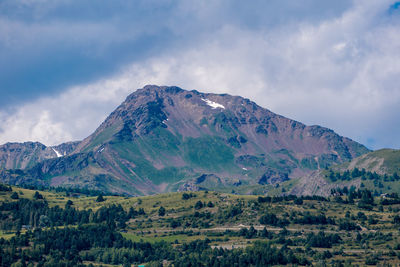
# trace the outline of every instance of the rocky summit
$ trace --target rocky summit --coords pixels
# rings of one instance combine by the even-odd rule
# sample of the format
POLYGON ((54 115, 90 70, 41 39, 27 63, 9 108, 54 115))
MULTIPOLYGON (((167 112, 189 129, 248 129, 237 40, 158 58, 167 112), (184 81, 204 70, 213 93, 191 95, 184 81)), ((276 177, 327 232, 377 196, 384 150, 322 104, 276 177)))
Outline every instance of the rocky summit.
POLYGON ((19 155, 12 144, 0 146, 0 164, 5 169, 25 169, 16 174, 6 171, 9 182, 14 180, 23 183, 23 179, 53 186, 77 186, 106 191, 131 195, 144 195, 170 191, 207 189, 227 191, 237 190, 246 194, 268 185, 276 185, 289 180, 307 176, 314 171, 351 160, 370 151, 366 147, 348 138, 340 136, 331 130, 320 126, 307 126, 301 123, 276 114, 243 97, 224 94, 202 93, 194 90, 188 91, 177 87, 149 85, 132 93, 98 128, 95 132, 81 142, 65 144, 52 148, 41 147, 28 151, 19 149, 19 155), (18 160, 19 164, 11 164, 13 158, 18 160))

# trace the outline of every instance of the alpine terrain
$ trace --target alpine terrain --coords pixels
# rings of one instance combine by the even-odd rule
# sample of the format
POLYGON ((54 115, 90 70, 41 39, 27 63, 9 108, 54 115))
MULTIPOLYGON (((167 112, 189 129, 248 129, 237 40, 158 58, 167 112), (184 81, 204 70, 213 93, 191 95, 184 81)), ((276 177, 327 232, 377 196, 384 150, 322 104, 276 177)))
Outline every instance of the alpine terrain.
POLYGON ((208 189, 248 193, 273 187, 277 187, 280 183, 301 178, 334 165, 350 161, 370 151, 366 147, 345 137, 340 136, 331 130, 320 126, 307 126, 301 123, 276 114, 245 98, 223 94, 215 94, 184 90, 178 87, 160 86, 149 85, 132 93, 98 128, 95 132, 82 141, 63 144, 56 147, 47 147, 39 143, 7 144, 0 146, 0 155, 1 179, 7 183, 18 184, 31 183, 49 186, 80 187, 130 195, 145 195, 163 192, 208 189))

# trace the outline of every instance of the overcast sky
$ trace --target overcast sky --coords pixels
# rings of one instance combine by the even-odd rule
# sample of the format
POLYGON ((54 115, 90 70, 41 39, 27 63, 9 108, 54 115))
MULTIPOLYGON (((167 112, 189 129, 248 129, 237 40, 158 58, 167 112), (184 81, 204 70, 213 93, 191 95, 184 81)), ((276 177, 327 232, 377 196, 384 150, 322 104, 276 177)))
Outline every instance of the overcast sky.
POLYGON ((272 111, 309 125, 318 124, 332 129, 373 149, 388 147, 400 149, 400 2, 391 0, 338 0, 332 1, 310 0, 253 0, 174 1, 64 0, 1 0, 0 5, 0 143, 12 141, 39 141, 47 145, 82 139, 92 133, 111 111, 130 93, 146 84, 175 85, 191 90, 239 95, 249 98, 272 111))

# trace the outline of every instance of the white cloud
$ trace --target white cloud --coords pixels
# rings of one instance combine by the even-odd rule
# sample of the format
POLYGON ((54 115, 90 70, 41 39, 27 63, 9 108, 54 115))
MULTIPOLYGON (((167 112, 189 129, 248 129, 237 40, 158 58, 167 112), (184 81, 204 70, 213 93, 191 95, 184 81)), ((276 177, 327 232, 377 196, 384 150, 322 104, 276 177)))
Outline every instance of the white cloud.
POLYGON ((345 42, 341 42, 336 44, 333 46, 334 51, 340 52, 341 51, 346 48, 347 44, 345 42))
POLYGON ((177 85, 183 88, 209 92, 228 93, 244 96, 273 111, 309 124, 318 124, 332 128, 342 134, 374 147, 393 146, 400 147, 396 132, 400 131, 399 119, 400 103, 400 29, 398 21, 385 17, 385 11, 390 5, 390 1, 355 1, 354 7, 338 17, 323 21, 317 24, 304 23, 297 26, 252 30, 232 25, 226 25, 216 32, 201 37, 197 44, 169 51, 160 56, 133 63, 118 74, 90 84, 72 87, 57 97, 41 99, 19 108, 12 114, 0 114, 1 127, 0 143, 8 141, 36 140, 49 144, 54 144, 69 140, 82 139, 92 132, 113 109, 132 91, 146 84, 177 85))

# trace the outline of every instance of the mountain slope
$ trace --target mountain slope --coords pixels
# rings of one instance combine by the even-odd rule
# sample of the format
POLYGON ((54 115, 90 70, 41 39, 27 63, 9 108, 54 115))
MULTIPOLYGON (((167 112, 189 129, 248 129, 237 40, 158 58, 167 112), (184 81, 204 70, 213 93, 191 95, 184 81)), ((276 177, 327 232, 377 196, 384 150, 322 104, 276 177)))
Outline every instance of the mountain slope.
POLYGON ((64 156, 69 154, 75 149, 79 142, 72 142, 66 143, 56 146, 48 147, 38 142, 26 142, 24 143, 7 143, 3 145, 0 145, 0 169, 26 169, 30 168, 34 166, 38 163, 48 159, 64 156))
POLYGON ((363 155, 354 159, 350 162, 346 164, 341 165, 334 169, 343 170, 352 170, 356 168, 360 169, 365 169, 366 171, 375 172, 382 175, 387 174, 392 175, 396 172, 400 174, 400 150, 390 149, 383 149, 375 151, 363 155))
POLYGON ((177 87, 147 86, 131 94, 100 126, 94 133, 79 143, 69 156, 44 161, 28 171, 29 175, 45 181, 52 185, 86 186, 91 188, 136 195, 178 190, 208 188, 216 189, 280 183, 289 179, 300 177, 320 168, 348 161, 367 152, 367 148, 349 139, 338 135, 329 129, 318 126, 308 126, 276 114, 259 106, 250 100, 236 96, 200 93, 196 91, 187 91, 177 87))

